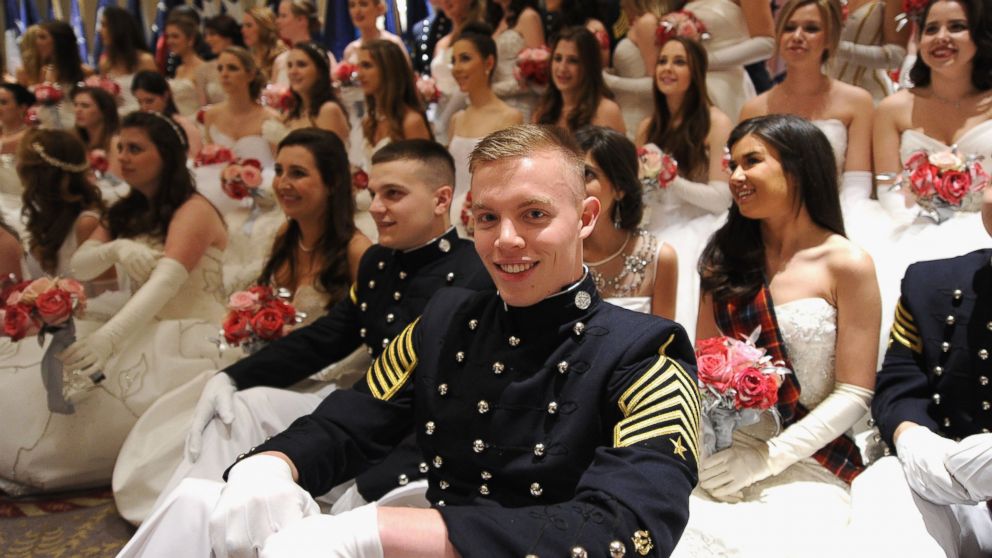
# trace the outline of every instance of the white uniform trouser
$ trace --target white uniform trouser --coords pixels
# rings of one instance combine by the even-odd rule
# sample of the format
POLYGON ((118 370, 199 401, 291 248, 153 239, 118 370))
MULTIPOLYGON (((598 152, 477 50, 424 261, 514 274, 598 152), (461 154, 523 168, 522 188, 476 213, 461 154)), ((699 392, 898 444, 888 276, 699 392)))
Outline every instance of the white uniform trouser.
POLYGON ((849 556, 896 556, 966 558, 992 556, 992 513, 985 503, 970 505, 938 505, 921 498, 909 486, 905 479, 901 464, 895 456, 880 458, 852 482, 852 515, 849 556))

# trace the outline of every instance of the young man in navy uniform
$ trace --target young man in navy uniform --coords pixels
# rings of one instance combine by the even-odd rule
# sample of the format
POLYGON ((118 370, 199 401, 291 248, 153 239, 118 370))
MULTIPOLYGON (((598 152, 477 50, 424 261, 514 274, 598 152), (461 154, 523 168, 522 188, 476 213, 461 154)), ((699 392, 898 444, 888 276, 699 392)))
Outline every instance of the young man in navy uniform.
POLYGON ((148 522, 130 543, 130 549, 206 554, 208 543, 219 556, 307 556, 389 557, 398 556, 669 556, 687 521, 689 495, 696 482, 699 405, 693 350, 682 327, 668 320, 621 309, 602 301, 582 261, 582 240, 590 234, 600 211, 597 199, 585 196, 583 157, 570 138, 555 128, 525 125, 497 132, 481 141, 471 156, 473 211, 476 218, 476 248, 499 293, 449 289, 437 293, 420 316, 398 335, 352 390, 335 391, 312 413, 257 448, 231 468, 224 488, 190 480, 181 485, 160 516, 148 522), (339 515, 321 515, 311 497, 362 471, 389 451, 410 424, 416 425, 418 441, 427 468, 429 509, 364 506, 339 515), (209 517, 209 535, 175 537, 176 532, 209 517))
MULTIPOLYGON (((492 289, 492 284, 469 240, 459 239, 448 218, 454 180, 454 162, 444 146, 423 139, 391 143, 373 156, 369 187, 374 196, 370 209, 379 233, 379 243, 367 249, 348 297, 334 306, 327 315, 218 373, 208 381, 197 405, 187 443, 186 455, 166 484, 142 500, 134 492, 116 491, 129 519, 141 522, 150 512, 157 492, 167 493, 186 476, 219 480, 224 469, 242 452, 286 428, 294 420, 311 412, 331 390, 351 384, 368 365, 368 358, 345 358, 362 346, 373 358, 379 356, 390 341, 421 313, 430 297, 439 289, 452 285, 472 289, 492 289), (305 382, 293 390, 285 389, 337 362, 321 379, 337 382, 305 382), (338 379, 343 375, 351 375, 351 382, 338 379)), ((400 451, 392 460, 395 478, 402 473, 416 480, 419 461, 402 460, 400 451)), ((362 493, 368 501, 381 497, 381 483, 362 493)), ((384 476, 370 472, 373 480, 384 476)))
MULTIPOLYGON (((882 458, 856 480, 852 493, 856 500, 884 507, 856 519, 888 555, 897 555, 901 549, 914 556, 992 556, 992 433, 992 359, 992 248, 954 258, 912 264, 906 271, 883 366, 878 373, 872 415, 887 446, 894 449, 896 456, 882 458)), ((983 213, 984 224, 992 235, 992 191, 986 191, 983 213)))

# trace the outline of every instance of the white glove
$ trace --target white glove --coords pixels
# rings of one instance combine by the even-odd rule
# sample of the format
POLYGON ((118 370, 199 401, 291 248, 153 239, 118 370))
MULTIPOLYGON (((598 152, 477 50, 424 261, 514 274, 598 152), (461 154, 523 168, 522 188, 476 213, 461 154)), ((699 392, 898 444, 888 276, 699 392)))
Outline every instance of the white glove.
POLYGON ((115 264, 119 264, 130 277, 140 283, 144 283, 150 276, 162 254, 144 244, 128 239, 118 239, 108 242, 102 242, 94 240, 88 240, 81 245, 73 255, 70 261, 70 266, 73 276, 81 280, 90 280, 98 276, 115 264))
POLYGON ((230 426, 234 420, 233 403, 233 397, 237 389, 234 380, 228 375, 221 371, 208 380, 194 410, 191 426, 186 438, 185 453, 188 460, 194 463, 198 460, 202 449, 202 435, 204 430, 214 416, 218 416, 223 424, 230 426))
POLYGON ((384 558, 379 533, 377 506, 373 504, 366 505, 338 515, 314 515, 293 523, 268 538, 260 554, 260 558, 384 558))
POLYGON ((863 45, 844 40, 840 42, 836 57, 839 62, 848 61, 872 69, 895 69, 900 67, 907 52, 905 48, 897 44, 873 45, 863 45))
POLYGON ((708 67, 709 71, 719 70, 748 65, 757 62, 768 60, 774 52, 774 38, 767 36, 749 37, 741 42, 733 44, 712 52, 708 51, 708 67))
POLYGON ((161 257, 148 280, 109 321, 89 336, 74 343, 59 356, 67 370, 80 370, 86 373, 91 373, 102 369, 108 360, 126 339, 143 325, 154 318, 161 308, 179 292, 189 275, 185 267, 175 259, 161 257))
POLYGON ((793 464, 812 455, 845 432, 868 412, 872 391, 858 386, 837 382, 832 393, 805 416, 762 446, 754 447, 736 441, 733 446, 704 460, 703 469, 700 473, 700 483, 714 498, 721 499, 731 498, 746 487, 767 477, 779 474, 793 464))
POLYGON ((674 195, 686 202, 714 214, 718 214, 729 209, 732 203, 732 197, 727 181, 712 180, 707 183, 694 182, 678 175, 666 188, 672 191, 674 195))
POLYGON ((946 457, 956 449, 957 445, 954 441, 943 437, 922 426, 915 426, 902 432, 895 441, 897 456, 902 464, 906 479, 911 488, 920 496, 939 505, 973 503, 966 489, 952 477, 945 464, 946 457))
POLYGON ((254 558, 269 536, 306 517, 320 514, 319 507, 312 497, 293 480, 290 466, 281 458, 271 455, 255 455, 236 464, 230 471, 227 482, 211 515, 209 523, 210 543, 217 558, 254 558))
POLYGON ((960 483, 967 491, 971 499, 977 502, 992 500, 992 433, 970 435, 957 443, 955 448, 949 452, 944 462, 952 478, 960 483))

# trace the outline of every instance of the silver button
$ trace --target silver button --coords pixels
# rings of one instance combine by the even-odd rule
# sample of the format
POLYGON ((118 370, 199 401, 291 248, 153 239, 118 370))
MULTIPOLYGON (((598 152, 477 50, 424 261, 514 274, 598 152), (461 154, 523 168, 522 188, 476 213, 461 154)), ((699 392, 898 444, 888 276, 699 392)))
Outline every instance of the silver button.
POLYGON ((626 551, 625 546, 620 540, 615 540, 610 543, 609 548, 610 558, 624 558, 626 551))
POLYGON ((532 496, 539 497, 543 493, 543 489, 539 483, 535 482, 530 485, 530 493, 532 496))
POLYGON ((989 352, 985 349, 982 349, 978 351, 978 355, 981 360, 987 360, 989 356, 989 352))
POLYGON ((441 468, 443 464, 443 460, 441 456, 437 455, 433 458, 433 466, 436 468, 441 468))
POLYGON ((948 315, 945 319, 945 324, 948 325, 954 325, 955 321, 955 317, 952 315, 948 315))
POLYGON ((376 285, 376 284, 375 280, 370 280, 368 283, 368 288, 370 289, 374 289, 376 285))
POLYGON ((582 322, 577 322, 573 327, 573 331, 575 335, 582 335, 585 329, 585 324, 582 322))
POLYGON ((367 352, 370 356, 374 354, 374 352, 372 348, 371 347, 367 347, 367 352))
POLYGON ((945 341, 941 343, 941 350, 944 352, 948 352, 951 346, 950 343, 945 341))
POLYGON ((401 280, 405 279, 408 275, 405 271, 400 271, 398 275, 401 280))
POLYGON ((419 472, 423 474, 425 474, 429 471, 429 467, 427 463, 425 462, 421 462, 418 467, 419 472))
POLYGON ((981 431, 981 433, 988 433, 990 432, 988 428, 982 428, 981 431))
POLYGON ((393 297, 395 301, 397 301, 401 300, 403 294, 398 291, 396 291, 393 293, 393 297))
POLYGON ((489 488, 487 484, 483 484, 481 485, 480 486, 479 491, 481 495, 486 496, 490 494, 490 492, 489 488))
POLYGON ((437 507, 445 507, 445 505, 446 505, 444 500, 439 500, 436 504, 437 507))
POLYGON ((360 305, 360 310, 363 312, 367 311, 368 306, 367 303, 363 302, 360 305))
POLYGON ((539 457, 543 457, 546 449, 544 443, 537 443, 534 447, 533 452, 535 456, 539 457))
POLYGON ((870 427, 874 427, 875 425, 875 421, 874 419, 869 417, 867 420, 867 426, 870 427))
POLYGON ((451 248, 451 244, 449 240, 445 238, 441 238, 438 243, 438 247, 440 251, 445 253, 449 252, 451 248))
POLYGON ((427 421, 425 424, 425 433, 428 435, 433 435, 436 429, 436 423, 433 421, 427 421))
POLYGON ((475 439, 472 446, 475 453, 482 453, 485 449, 485 445, 484 441, 480 439, 475 439))
POLYGON ((478 411, 480 414, 484 414, 488 412, 490 409, 489 403, 488 402, 484 400, 480 400, 477 405, 478 411))
POLYGON ((562 374, 566 373, 568 370, 569 366, 568 362, 564 361, 560 361, 557 365, 558 372, 562 374))
POLYGON ((515 347, 519 345, 521 340, 517 337, 515 336, 511 336, 508 338, 508 342, 511 347, 515 347))
POLYGON ((558 404, 553 401, 548 403, 547 408, 547 413, 553 415, 557 413, 558 409, 558 404))
POLYGON ((497 361, 493 363, 492 368, 493 373, 497 375, 502 374, 505 368, 503 364, 502 363, 497 361))
POLYGON ((979 382, 981 386, 987 386, 989 383, 989 378, 986 376, 983 376, 979 377, 979 382))
POLYGON ((575 294, 574 303, 577 308, 581 310, 585 310, 590 306, 591 302, 591 296, 586 291, 580 291, 575 294))
POLYGON ((442 480, 440 481, 439 482, 439 486, 441 490, 446 490, 451 485, 446 481, 442 480))
POLYGON ((935 405, 939 405, 941 401, 941 397, 939 393, 935 393, 932 395, 932 399, 935 405))
POLYGON ((382 347, 385 348, 388 346, 389 342, 389 338, 383 338, 382 343, 382 347))
POLYGON ((409 479, 407 475, 405 474, 400 474, 398 478, 398 483, 400 486, 404 486, 408 484, 409 483, 409 479))
POLYGON ((961 289, 955 289, 953 292, 953 297, 955 300, 959 300, 963 297, 963 293, 961 289))
POLYGON ((460 351, 456 352, 455 357, 456 362, 460 363, 464 361, 465 357, 465 353, 463 351, 460 351))
POLYGON ((951 426, 951 422, 949 418, 944 418, 943 422, 943 426, 946 428, 948 428, 951 426))
POLYGON ((989 330, 992 330, 992 321, 991 321, 986 324, 986 328, 989 330))
POLYGON ((442 396, 446 395, 448 392, 448 385, 445 383, 443 383, 438 385, 437 389, 439 394, 442 396))
POLYGON ((468 325, 469 329, 474 331, 478 327, 478 323, 479 323, 477 319, 473 319, 469 320, 468 325))
POLYGON ((383 261, 379 261, 377 264, 377 266, 379 270, 383 270, 385 267, 385 262, 383 261))
POLYGON ((446 277, 446 281, 447 283, 451 283, 453 282, 455 278, 455 274, 453 272, 449 272, 446 277))
POLYGON ((989 411, 991 407, 992 409, 992 404, 988 401, 983 401, 981 405, 982 410, 985 411, 989 411))
POLYGON ((583 547, 577 546, 572 548, 570 554, 571 558, 588 558, 588 553, 583 547))
POLYGON ((389 323, 393 323, 395 320, 395 315, 392 313, 390 313, 386 315, 386 322, 389 323))
POLYGON ((481 472, 481 478, 484 480, 489 480, 492 478, 492 474, 488 471, 485 471, 485 470, 481 472))
POLYGON ((943 372, 943 368, 942 367, 938 365, 933 368, 933 371, 936 376, 941 376, 943 372))
POLYGON ((361 327, 359 332, 361 338, 365 338, 367 334, 367 329, 363 327, 361 327))

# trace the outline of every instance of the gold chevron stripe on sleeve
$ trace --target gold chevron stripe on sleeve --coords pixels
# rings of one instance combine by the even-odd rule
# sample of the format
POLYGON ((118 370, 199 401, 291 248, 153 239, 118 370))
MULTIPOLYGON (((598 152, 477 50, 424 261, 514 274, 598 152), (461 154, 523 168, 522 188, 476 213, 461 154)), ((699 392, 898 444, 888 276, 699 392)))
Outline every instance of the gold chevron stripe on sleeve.
POLYGON ((358 304, 357 295, 357 282, 354 282, 351 286, 349 292, 349 298, 353 304, 358 304))
POLYGON ((371 393, 377 399, 388 401, 404 386, 409 379, 418 362, 412 339, 413 331, 419 322, 419 318, 404 329, 397 337, 392 340, 385 350, 372 364, 367 371, 366 380, 371 393))
POLYGON ((915 325, 915 320, 909 311, 903 305, 901 299, 897 303, 895 315, 895 321, 903 325, 903 327, 915 334, 919 331, 915 325))
POLYGON ((896 341, 917 353, 922 352, 922 342, 912 316, 905 308, 900 300, 897 304, 894 321, 890 333, 890 338, 896 341))
POLYGON ((698 459, 698 437, 700 414, 700 405, 698 389, 695 380, 675 361, 663 355, 623 393, 618 401, 618 406, 625 417, 614 426, 614 447, 625 447, 650 439, 663 436, 678 436, 688 447, 694 458, 698 459))

